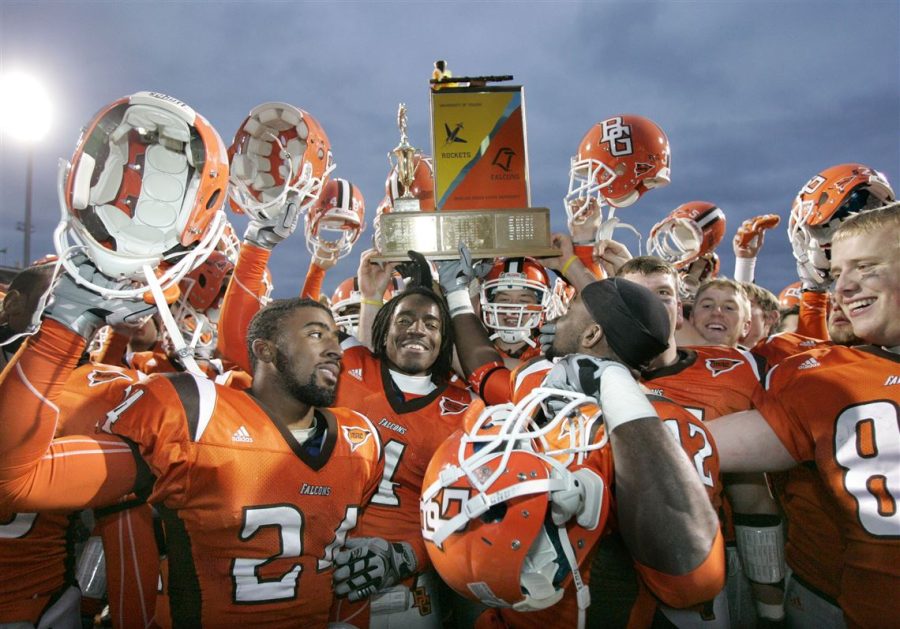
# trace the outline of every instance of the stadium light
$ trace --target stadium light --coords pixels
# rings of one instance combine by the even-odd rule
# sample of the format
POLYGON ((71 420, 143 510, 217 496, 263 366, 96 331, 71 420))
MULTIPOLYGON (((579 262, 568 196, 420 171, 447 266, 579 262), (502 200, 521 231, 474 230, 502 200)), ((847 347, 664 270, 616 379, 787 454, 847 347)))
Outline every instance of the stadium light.
POLYGON ((45 137, 50 128, 51 108, 49 96, 40 81, 31 75, 18 71, 0 75, 0 127, 5 134, 16 140, 30 144, 38 142, 45 137))
POLYGON ((31 240, 32 224, 31 219, 34 146, 48 134, 50 128, 51 108, 49 96, 40 81, 27 73, 16 71, 0 75, 0 130, 5 135, 25 144, 27 148, 25 215, 21 228, 24 234, 22 267, 28 266, 31 261, 31 240))

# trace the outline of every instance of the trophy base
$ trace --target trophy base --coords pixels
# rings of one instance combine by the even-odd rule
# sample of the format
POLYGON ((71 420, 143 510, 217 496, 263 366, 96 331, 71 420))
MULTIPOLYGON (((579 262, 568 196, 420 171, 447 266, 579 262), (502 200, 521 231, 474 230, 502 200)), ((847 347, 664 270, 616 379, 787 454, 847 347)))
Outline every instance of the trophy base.
POLYGON ((416 212, 421 211, 420 202, 419 200, 414 198, 406 199, 400 197, 393 201, 393 212, 397 213, 416 212))
POLYGON ((509 210, 470 210, 460 211, 391 213, 378 216, 375 244, 380 254, 372 259, 378 261, 408 261, 407 250, 414 250, 433 260, 459 259, 458 245, 461 241, 468 246, 474 259, 501 257, 553 257, 560 254, 551 245, 549 208, 525 208, 509 210))

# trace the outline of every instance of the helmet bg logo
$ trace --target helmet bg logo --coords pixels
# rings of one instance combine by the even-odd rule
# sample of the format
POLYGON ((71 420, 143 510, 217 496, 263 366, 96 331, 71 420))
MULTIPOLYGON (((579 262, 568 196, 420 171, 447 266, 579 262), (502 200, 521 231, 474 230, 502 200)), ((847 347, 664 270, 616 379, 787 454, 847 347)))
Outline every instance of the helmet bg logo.
POLYGON ((362 428, 349 426, 343 426, 342 428, 346 439, 350 445, 351 452, 356 450, 367 442, 371 435, 370 431, 362 428))
POLYGON ((820 175, 816 175, 808 182, 801 191, 801 194, 811 194, 817 190, 821 185, 825 183, 826 179, 820 175))
POLYGON ((426 587, 417 587, 412 590, 413 600, 413 607, 418 608, 420 616, 425 616, 430 614, 432 610, 432 605, 426 587))
POLYGON ((719 358, 715 359, 707 359, 705 362, 707 368, 711 373, 714 378, 722 374, 726 373, 735 369, 744 362, 740 360, 724 358, 719 358))
POLYGON ((622 117, 615 117, 603 121, 601 124, 602 133, 600 141, 608 144, 610 155, 617 156, 629 155, 633 153, 631 134, 631 126, 623 124, 622 117))
POLYGON ((838 190, 839 193, 843 194, 846 188, 851 182, 855 180, 857 175, 860 174, 858 170, 854 170, 853 174, 849 176, 843 178, 837 181, 833 185, 833 187, 838 190))
MULTIPOLYGON (((421 505, 422 525, 423 537, 427 540, 432 540, 440 526, 461 513, 465 504, 469 499, 471 490, 460 488, 448 488, 441 489, 433 498, 421 505)), ((463 531, 468 525, 458 530, 463 531)))

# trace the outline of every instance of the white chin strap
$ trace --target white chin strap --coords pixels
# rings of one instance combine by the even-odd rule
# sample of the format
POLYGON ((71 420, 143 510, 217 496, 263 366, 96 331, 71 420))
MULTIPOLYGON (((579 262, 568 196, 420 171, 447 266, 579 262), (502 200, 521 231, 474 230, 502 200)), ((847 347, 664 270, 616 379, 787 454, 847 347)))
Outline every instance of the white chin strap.
POLYGON ((202 330, 202 325, 199 321, 195 332, 194 341, 191 345, 186 343, 166 301, 163 291, 154 271, 150 266, 144 266, 144 275, 158 309, 161 319, 172 343, 174 353, 178 356, 180 361, 187 371, 202 377, 207 377, 204 371, 198 365, 194 357, 194 350, 195 342, 199 340, 199 336, 202 330))
POLYGON ((642 249, 642 235, 633 225, 622 222, 619 218, 615 217, 615 207, 610 206, 609 214, 607 219, 601 222, 598 226, 596 240, 611 240, 613 236, 613 232, 617 229, 625 229, 633 233, 637 238, 637 255, 640 256, 642 249))
POLYGON ((509 344, 524 342, 531 347, 536 347, 536 343, 532 338, 530 334, 531 330, 500 330, 495 332, 488 339, 492 341, 499 338, 503 342, 509 344))

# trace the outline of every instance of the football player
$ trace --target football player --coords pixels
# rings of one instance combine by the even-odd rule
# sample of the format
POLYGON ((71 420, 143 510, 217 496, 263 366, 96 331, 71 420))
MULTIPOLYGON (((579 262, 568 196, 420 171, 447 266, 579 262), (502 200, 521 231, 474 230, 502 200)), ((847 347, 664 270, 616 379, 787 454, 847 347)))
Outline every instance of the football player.
POLYGON ((53 279, 55 268, 55 264, 41 264, 31 266, 19 272, 12 280, 0 304, 0 371, 6 365, 24 341, 25 337, 32 329, 34 313, 41 308, 40 302, 47 292, 53 279))
MULTIPOLYGON (((536 386, 575 388, 600 385, 592 394, 600 396, 604 413, 617 413, 619 406, 603 395, 622 395, 617 399, 634 413, 646 412, 656 422, 645 426, 648 431, 659 429, 668 436, 660 441, 647 435, 646 447, 664 446, 668 452, 659 459, 669 464, 672 455, 681 475, 683 464, 693 477, 686 490, 699 499, 690 503, 698 512, 702 528, 693 532, 694 556, 678 568, 661 566, 669 551, 652 544, 632 552, 647 583, 654 592, 669 604, 680 607, 712 600, 722 588, 722 547, 717 524, 701 478, 708 476, 711 488, 717 478, 712 447, 707 440, 707 451, 699 457, 700 467, 690 466, 671 436, 686 440, 692 449, 705 433, 698 421, 676 405, 661 399, 638 406, 636 398, 625 402, 626 392, 634 391, 643 399, 624 364, 635 367, 646 362, 666 346, 669 325, 663 308, 648 291, 631 283, 618 280, 605 280, 587 286, 573 301, 567 314, 557 321, 550 355, 578 352, 597 357, 615 357, 624 379, 606 389, 608 370, 600 378, 591 366, 580 381, 576 374, 563 384, 547 374, 552 365, 546 360, 532 360, 513 373, 515 400, 521 400, 536 386), (694 424, 695 431, 689 430, 688 424, 694 424)), ((560 603, 541 612, 523 614, 505 610, 490 612, 508 626, 537 627, 560 622, 571 625, 578 607, 575 592, 570 588, 560 603)), ((630 549, 640 535, 645 544, 662 532, 649 521, 635 521, 629 507, 617 499, 618 527, 630 549)), ((637 461, 631 460, 633 451, 617 439, 613 428, 616 494, 628 503, 629 474, 636 471, 637 461)), ((590 617, 622 613, 623 601, 599 598, 589 611, 590 617)), ((615 579, 612 573, 604 572, 593 577, 598 582, 591 592, 601 592, 607 579, 615 579)), ((667 491, 663 486, 654 484, 654 491, 667 491)), ((646 611, 646 606, 638 606, 637 616, 646 611)), ((671 525, 677 529, 683 524, 672 520, 671 525)), ((659 513, 656 524, 668 517, 659 513)), ((608 541, 601 541, 600 554, 608 541)), ((603 359, 603 365, 617 364, 603 359)))
MULTIPOLYGON (((344 364, 338 387, 337 404, 349 406, 372 418, 385 445, 385 463, 382 481, 362 516, 354 538, 337 558, 336 591, 349 599, 336 603, 332 620, 362 626, 385 627, 399 624, 438 628, 442 620, 436 579, 422 539, 418 502, 427 465, 438 446, 462 425, 463 415, 473 397, 453 375, 451 369, 453 334, 444 300, 431 290, 430 272, 413 279, 408 288, 395 294, 377 310, 372 327, 372 351, 352 337, 344 341, 344 364), (404 550, 407 570, 399 583, 378 582, 372 564, 366 565, 372 545, 385 541, 404 550)), ((373 295, 383 295, 390 277, 385 268, 363 261, 361 261, 360 288, 372 286, 373 295)))
POLYGON ((825 339, 828 300, 827 290, 832 280, 829 271, 831 240, 836 228, 845 220, 858 213, 864 213, 893 202, 896 197, 886 177, 871 167, 858 163, 844 163, 827 168, 813 176, 799 191, 793 201, 788 226, 788 234, 802 288, 800 307, 799 333, 816 338, 825 339))
MULTIPOLYGON (((131 386, 125 399, 101 420, 98 435, 52 439, 59 393, 85 346, 85 341, 112 311, 126 318, 147 304, 103 299, 64 276, 57 286, 41 330, 0 381, 0 414, 7 429, 1 436, 0 500, 5 508, 66 509, 113 504, 127 494, 149 492, 151 502, 159 503, 168 545, 168 599, 173 622, 207 626, 324 624, 331 602, 333 557, 382 475, 381 441, 370 420, 348 409, 324 409, 333 403, 342 354, 335 325, 327 307, 304 299, 272 303, 254 318, 247 337, 253 364, 253 387, 245 393, 188 373, 156 378, 131 386)), ((86 262, 79 264, 79 275, 100 286, 107 281, 86 262)))
POLYGON ((518 364, 540 354, 540 348, 535 338, 540 326, 546 320, 553 296, 548 273, 541 263, 530 257, 502 258, 496 261, 482 279, 480 289, 480 301, 482 321, 490 334, 490 339, 508 367, 513 368, 518 364))
POLYGON ((772 471, 789 469, 804 462, 813 462, 838 510, 831 514, 847 542, 843 549, 837 599, 849 626, 878 626, 900 614, 900 601, 892 593, 900 577, 900 520, 893 481, 897 467, 899 389, 897 349, 900 344, 900 320, 896 315, 900 302, 900 206, 851 217, 836 230, 831 242, 830 274, 835 278, 836 302, 850 321, 854 333, 870 345, 851 348, 839 346, 802 353, 782 362, 769 373, 754 410, 725 417, 709 424, 720 450, 723 470, 772 471))
MULTIPOLYGON (((665 350, 658 355, 642 373, 642 382, 654 392, 673 400, 686 408, 702 421, 728 413, 751 408, 753 393, 759 386, 764 367, 763 361, 744 350, 713 346, 681 347, 676 344, 676 336, 672 334, 665 350)), ((758 477, 726 478, 729 501, 724 512, 720 513, 728 546, 729 567, 728 590, 730 623, 735 627, 753 625, 756 614, 751 603, 749 589, 740 568, 739 553, 750 558, 756 556, 753 546, 755 538, 748 533, 760 530, 779 536, 781 528, 776 506, 769 496, 763 480, 758 477), (740 515, 735 517, 736 531, 733 524, 730 509, 733 505, 740 515), (763 517, 743 517, 762 511, 763 517)), ((640 284, 653 291, 665 306, 673 328, 677 328, 682 313, 678 287, 678 274, 674 267, 658 258, 647 256, 632 259, 621 268, 619 276, 640 284)), ((781 601, 781 593, 760 584, 753 587, 759 612, 778 617, 784 614, 777 607, 781 601)), ((738 284, 731 280, 712 280, 723 287, 721 293, 732 310, 727 314, 716 309, 707 316, 711 322, 727 322, 740 307, 732 297, 738 284)), ((783 575, 779 572, 771 576, 763 570, 754 572, 749 565, 743 570, 759 582, 768 581, 780 582, 783 575)), ((705 293, 700 291, 696 305, 705 299, 705 293)))

